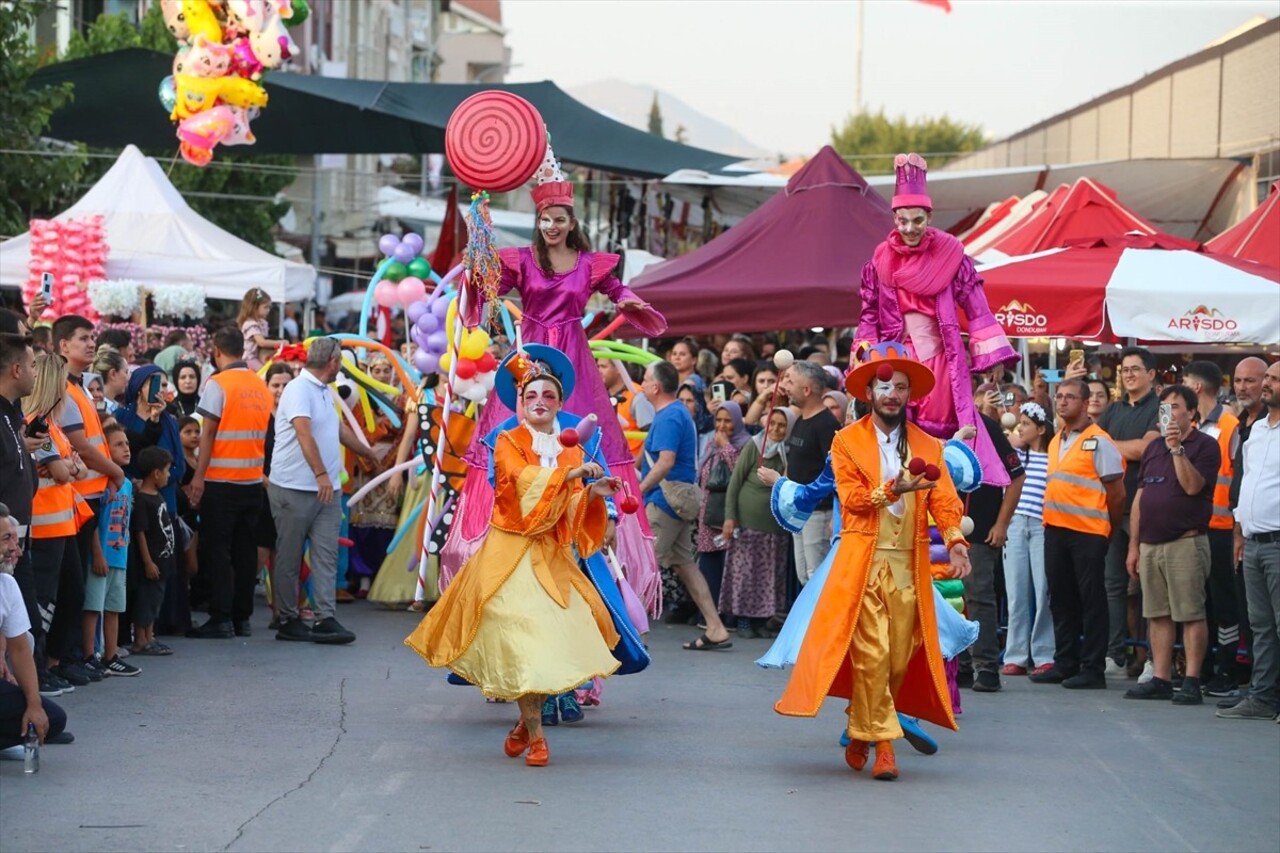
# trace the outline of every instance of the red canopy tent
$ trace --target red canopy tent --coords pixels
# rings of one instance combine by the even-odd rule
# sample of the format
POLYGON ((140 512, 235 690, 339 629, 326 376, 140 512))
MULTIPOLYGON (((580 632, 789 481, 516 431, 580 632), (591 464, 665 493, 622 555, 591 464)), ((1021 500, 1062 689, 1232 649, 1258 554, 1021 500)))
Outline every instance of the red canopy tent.
POLYGON ((858 292, 860 269, 892 228, 890 205, 829 146, 823 148, 790 179, 785 189, 719 237, 686 255, 649 267, 632 281, 630 287, 667 317, 670 334, 752 332, 782 329, 857 325, 860 306, 858 292))
POLYGON ((1252 260, 1273 267, 1280 267, 1280 181, 1272 185, 1267 199, 1244 220, 1206 243, 1204 248, 1210 253, 1229 256, 1246 260, 1252 260))
POLYGON ((987 246, 983 251, 995 250, 1009 256, 1025 255, 1063 246, 1074 240, 1112 236, 1135 232, 1150 236, 1164 235, 1161 230, 1119 202, 1114 191, 1105 185, 1088 178, 1080 178, 1073 185, 1059 187, 1038 205, 1035 211, 987 246))

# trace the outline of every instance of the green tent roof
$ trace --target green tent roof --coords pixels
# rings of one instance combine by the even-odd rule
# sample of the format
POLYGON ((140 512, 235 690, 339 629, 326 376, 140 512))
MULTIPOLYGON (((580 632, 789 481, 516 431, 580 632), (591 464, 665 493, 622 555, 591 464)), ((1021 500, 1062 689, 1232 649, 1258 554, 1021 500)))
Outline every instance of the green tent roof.
MULTIPOLYGON (((445 124, 455 107, 471 94, 488 89, 502 89, 520 95, 536 106, 551 132, 557 156, 569 163, 637 177, 662 177, 684 167, 715 172, 739 159, 667 140, 616 122, 574 99, 551 82, 500 85, 395 83, 272 72, 263 77, 270 101, 252 127, 258 142, 249 150, 264 153, 316 154, 331 153, 443 153, 445 124)), ((172 56, 138 48, 53 64, 37 71, 29 85, 36 87, 71 81, 76 99, 53 115, 48 136, 103 147, 177 148, 174 128, 158 99, 159 82, 171 73, 172 56)))

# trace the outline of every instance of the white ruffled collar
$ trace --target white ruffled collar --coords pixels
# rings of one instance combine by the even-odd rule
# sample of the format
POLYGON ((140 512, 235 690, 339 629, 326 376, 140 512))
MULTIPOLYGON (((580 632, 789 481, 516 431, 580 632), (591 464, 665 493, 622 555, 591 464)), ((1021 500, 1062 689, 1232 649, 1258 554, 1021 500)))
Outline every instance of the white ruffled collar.
POLYGON ((530 434, 534 453, 538 455, 540 463, 543 467, 557 467, 557 458, 564 449, 558 439, 559 427, 558 423, 553 423, 554 433, 544 433, 533 428, 526 422, 522 424, 530 434))

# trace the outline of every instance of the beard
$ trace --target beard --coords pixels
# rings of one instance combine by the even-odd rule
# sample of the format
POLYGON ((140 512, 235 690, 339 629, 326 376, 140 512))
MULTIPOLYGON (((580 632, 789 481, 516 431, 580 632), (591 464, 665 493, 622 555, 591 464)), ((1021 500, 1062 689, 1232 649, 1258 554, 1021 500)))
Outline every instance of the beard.
POLYGON ((901 407, 895 412, 890 412, 883 408, 879 401, 873 400, 872 405, 873 410, 883 423, 891 429, 895 429, 900 426, 905 421, 906 407, 901 407))

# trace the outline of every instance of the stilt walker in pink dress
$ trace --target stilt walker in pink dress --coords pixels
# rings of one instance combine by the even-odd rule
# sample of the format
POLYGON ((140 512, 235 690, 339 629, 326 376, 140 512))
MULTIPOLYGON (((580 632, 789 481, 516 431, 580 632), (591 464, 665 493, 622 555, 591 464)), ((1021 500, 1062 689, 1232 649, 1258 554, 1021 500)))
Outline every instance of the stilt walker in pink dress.
POLYGON ((930 225, 933 204, 927 190, 927 162, 915 153, 895 157, 896 189, 891 203, 895 227, 862 270, 860 292, 862 307, 855 342, 871 345, 889 341, 907 344, 915 358, 926 365, 938 380, 930 393, 910 406, 911 421, 936 438, 949 440, 962 424, 977 427, 977 436, 968 442, 981 461, 984 484, 1007 487, 1009 479, 986 430, 979 425, 970 376, 999 366, 1014 367, 1020 359, 990 310, 979 274, 959 239, 930 225), (968 321, 968 349, 961 335, 957 310, 963 311, 968 321))
MULTIPOLYGON (((638 330, 650 337, 658 337, 667 329, 663 316, 624 286, 614 274, 620 256, 591 250, 574 212, 573 184, 565 178, 549 146, 545 161, 535 177, 538 183, 532 190, 537 220, 532 247, 500 249, 502 272, 497 294, 501 296, 515 289, 521 297, 523 316, 519 327, 523 343, 542 343, 567 353, 580 379, 564 407, 569 412, 598 415, 602 455, 615 476, 620 476, 632 494, 638 494, 634 460, 611 403, 607 389, 600 380, 582 323, 588 299, 595 293, 605 294, 638 330)), ((481 544, 488 529, 493 509, 493 493, 487 478, 487 461, 493 450, 482 443, 495 426, 514 414, 492 394, 483 409, 469 450, 464 457, 469 469, 441 558, 441 590, 481 544)), ((652 613, 659 605, 660 580, 644 513, 618 515, 615 549, 631 586, 652 613)), ((483 293, 468 287, 466 325, 477 324, 485 311, 483 293)))

